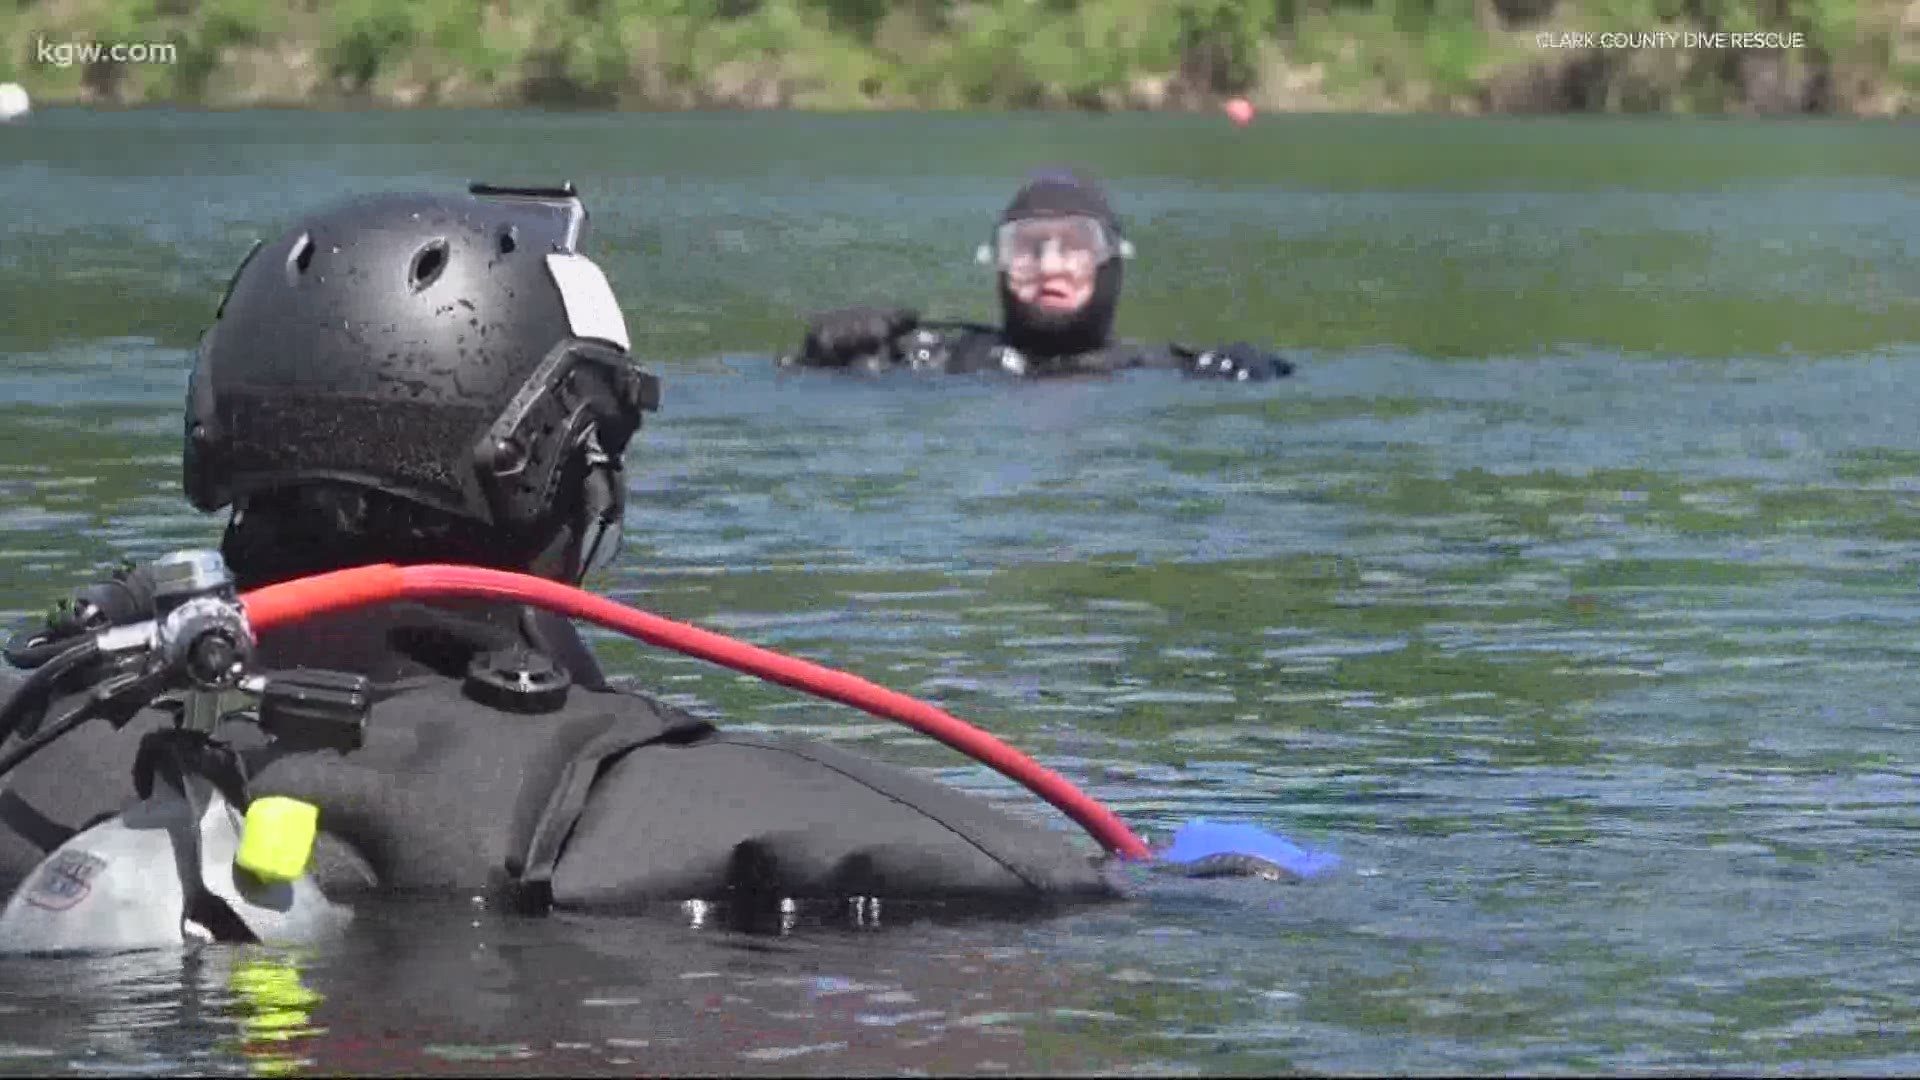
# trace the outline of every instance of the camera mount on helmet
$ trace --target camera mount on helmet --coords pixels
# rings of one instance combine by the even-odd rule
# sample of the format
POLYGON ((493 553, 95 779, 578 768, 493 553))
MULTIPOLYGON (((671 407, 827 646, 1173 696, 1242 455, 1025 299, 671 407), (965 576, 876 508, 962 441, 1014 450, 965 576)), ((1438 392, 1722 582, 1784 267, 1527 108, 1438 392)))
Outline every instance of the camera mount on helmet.
POLYGON ((557 185, 501 185, 475 181, 468 185, 469 195, 483 198, 523 200, 557 208, 568 216, 568 226, 564 245, 567 251, 577 250, 580 233, 586 219, 584 206, 572 181, 564 181, 557 185))

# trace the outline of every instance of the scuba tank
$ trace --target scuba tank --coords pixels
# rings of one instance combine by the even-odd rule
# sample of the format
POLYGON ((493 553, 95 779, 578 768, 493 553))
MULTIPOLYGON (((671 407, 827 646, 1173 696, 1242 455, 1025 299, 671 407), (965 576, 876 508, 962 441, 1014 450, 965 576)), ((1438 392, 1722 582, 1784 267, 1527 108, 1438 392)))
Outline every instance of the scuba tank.
POLYGON ((216 789, 199 807, 179 789, 167 787, 70 839, 42 862, 0 912, 0 954, 103 952, 166 948, 219 940, 281 944, 306 944, 346 925, 352 913, 328 900, 306 873, 281 881, 240 866, 237 861, 251 828, 216 789))
POLYGON ((138 798, 123 810, 71 837, 38 865, 0 911, 0 954, 124 951, 176 947, 211 941, 305 944, 343 927, 352 913, 328 900, 306 872, 317 831, 317 809, 288 798, 250 799, 238 757, 213 735, 216 723, 242 721, 300 749, 347 751, 360 745, 372 699, 363 676, 308 670, 263 676, 248 671, 254 636, 223 560, 215 552, 180 552, 141 568, 128 590, 140 603, 96 618, 49 620, 51 632, 8 645, 8 658, 34 672, 0 710, 0 738, 23 737, 0 754, 0 777, 78 725, 101 717, 120 727, 149 706, 172 711, 176 724, 144 737, 131 778, 138 798), (49 723, 44 714, 51 699, 79 695, 81 703, 49 723))

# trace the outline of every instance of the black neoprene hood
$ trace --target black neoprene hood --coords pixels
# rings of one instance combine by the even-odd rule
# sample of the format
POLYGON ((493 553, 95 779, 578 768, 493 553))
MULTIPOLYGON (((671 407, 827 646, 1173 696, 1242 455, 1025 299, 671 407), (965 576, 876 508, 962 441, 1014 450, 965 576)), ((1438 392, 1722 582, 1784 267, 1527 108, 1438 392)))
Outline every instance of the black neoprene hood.
MULTIPOLYGON (((1009 344, 1034 356, 1064 356, 1096 351, 1109 343, 1124 278, 1122 260, 1116 256, 1103 263, 1096 272, 1093 295, 1081 309, 1065 314, 1032 308, 1017 300, 1004 273, 997 274, 997 289, 1002 312, 1003 331, 1009 344)), ((1001 215, 1001 222, 1055 216, 1082 215, 1099 220, 1118 240, 1124 234, 1099 182, 1074 170, 1047 170, 1034 174, 1015 194, 1001 215)))

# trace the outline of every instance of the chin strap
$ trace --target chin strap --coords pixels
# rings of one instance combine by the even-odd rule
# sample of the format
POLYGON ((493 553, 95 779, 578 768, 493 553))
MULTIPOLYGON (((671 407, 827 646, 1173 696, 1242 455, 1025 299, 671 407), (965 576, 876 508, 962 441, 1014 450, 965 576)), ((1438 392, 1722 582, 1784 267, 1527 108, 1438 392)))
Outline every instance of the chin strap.
POLYGON ((566 484, 573 494, 561 496, 571 501, 570 508, 559 509, 565 523, 545 535, 517 561, 535 575, 577 586, 590 574, 609 565, 621 549, 625 500, 624 472, 620 459, 604 451, 594 430, 589 428, 570 453, 577 456, 565 466, 568 473, 579 478, 566 484))
POLYGON ((623 470, 618 459, 606 453, 600 446, 596 432, 590 431, 582 445, 586 474, 583 481, 580 508, 576 529, 578 540, 572 562, 573 580, 577 583, 588 574, 603 568, 613 561, 622 546, 625 495, 623 470))

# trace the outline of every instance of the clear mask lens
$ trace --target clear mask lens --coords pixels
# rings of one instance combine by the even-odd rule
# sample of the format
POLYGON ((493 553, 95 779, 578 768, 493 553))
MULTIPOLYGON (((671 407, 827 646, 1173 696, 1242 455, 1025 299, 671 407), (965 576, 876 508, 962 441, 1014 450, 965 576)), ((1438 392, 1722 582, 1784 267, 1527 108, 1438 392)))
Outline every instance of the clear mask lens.
POLYGON ((1088 274, 1119 252, 1117 246, 1103 223, 1091 217, 1074 216, 1020 220, 1003 223, 996 231, 994 250, 995 262, 999 269, 1013 276, 1023 276, 1047 273, 1088 274))

